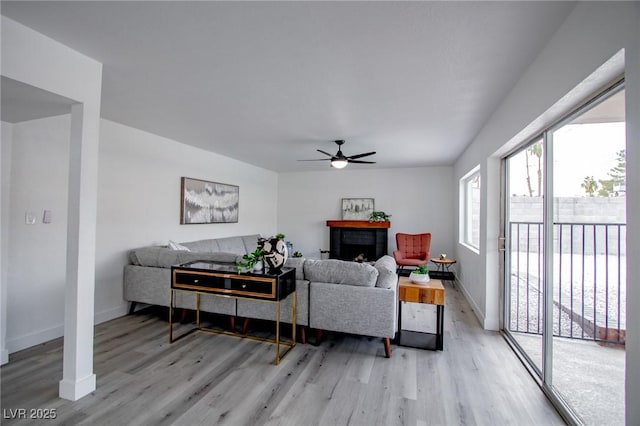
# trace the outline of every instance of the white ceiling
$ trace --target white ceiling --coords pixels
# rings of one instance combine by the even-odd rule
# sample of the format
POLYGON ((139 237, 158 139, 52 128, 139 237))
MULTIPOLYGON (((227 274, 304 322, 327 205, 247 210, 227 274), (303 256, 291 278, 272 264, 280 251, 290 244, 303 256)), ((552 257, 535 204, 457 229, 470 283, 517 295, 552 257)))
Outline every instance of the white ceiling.
MULTIPOLYGON (((103 63, 102 117, 276 171, 327 170, 328 162, 299 162, 295 160, 324 157, 314 150, 337 151, 333 139, 346 139, 344 155, 376 150, 375 165, 349 165, 354 168, 450 165, 457 159, 569 13, 575 3, 551 2, 154 2, 19 2, 1 1, 1 13, 103 63)), ((2 92, 3 108, 12 108, 2 92)))

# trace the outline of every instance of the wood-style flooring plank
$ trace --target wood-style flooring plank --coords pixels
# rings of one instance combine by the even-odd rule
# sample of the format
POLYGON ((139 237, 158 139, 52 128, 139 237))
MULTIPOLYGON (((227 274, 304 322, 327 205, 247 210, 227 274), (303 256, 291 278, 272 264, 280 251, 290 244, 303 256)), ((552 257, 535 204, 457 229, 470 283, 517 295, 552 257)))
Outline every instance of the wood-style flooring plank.
MULTIPOLYGON (((9 363, 0 369, 2 412, 19 408, 48 408, 56 410, 57 418, 46 422, 51 425, 361 425, 559 425, 562 420, 499 333, 483 330, 461 292, 447 282, 444 352, 392 346, 392 359, 385 358, 382 340, 377 338, 330 333, 319 346, 298 344, 277 366, 272 364, 275 353, 273 345, 229 336, 197 332, 170 345, 166 314, 145 310, 97 326, 95 334, 94 371, 97 375, 97 390, 78 401, 72 402, 58 398, 58 383, 62 375, 62 338, 11 355, 9 363)), ((434 312, 427 307, 404 305, 403 325, 422 331, 434 329, 434 312)), ((13 419, 4 417, 2 424, 42 424, 42 421, 13 419)), ((176 324, 176 333, 186 332, 193 324, 176 324)))

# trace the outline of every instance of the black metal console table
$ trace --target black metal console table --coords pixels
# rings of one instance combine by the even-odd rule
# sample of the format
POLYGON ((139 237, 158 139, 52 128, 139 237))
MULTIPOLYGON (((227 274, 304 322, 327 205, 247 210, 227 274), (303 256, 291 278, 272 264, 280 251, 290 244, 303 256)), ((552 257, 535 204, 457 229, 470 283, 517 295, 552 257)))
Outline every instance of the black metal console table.
POLYGON ((222 265, 207 261, 194 261, 171 267, 172 275, 169 315, 169 339, 172 343, 193 332, 199 331, 236 336, 276 344, 276 356, 274 362, 277 366, 281 359, 295 346, 296 316, 296 291, 295 268, 282 268, 282 272, 277 274, 263 273, 244 273, 238 274, 235 267, 222 265), (201 294, 231 298, 251 299, 276 304, 276 337, 273 339, 247 335, 204 327, 200 324, 200 298, 201 294), (173 315, 176 291, 190 292, 196 294, 196 326, 180 336, 174 338, 173 329, 173 315), (282 341, 280 333, 280 305, 282 300, 292 295, 292 341, 282 341), (280 346, 285 346, 285 350, 281 353, 280 346))

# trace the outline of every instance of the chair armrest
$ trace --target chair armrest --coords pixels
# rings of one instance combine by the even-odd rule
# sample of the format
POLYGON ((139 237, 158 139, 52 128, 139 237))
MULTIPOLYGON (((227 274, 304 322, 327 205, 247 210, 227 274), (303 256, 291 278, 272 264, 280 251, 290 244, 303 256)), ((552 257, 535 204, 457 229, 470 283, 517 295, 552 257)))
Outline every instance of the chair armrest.
POLYGON ((399 260, 406 258, 403 252, 404 251, 399 250, 395 250, 394 249, 393 254, 394 259, 399 260))

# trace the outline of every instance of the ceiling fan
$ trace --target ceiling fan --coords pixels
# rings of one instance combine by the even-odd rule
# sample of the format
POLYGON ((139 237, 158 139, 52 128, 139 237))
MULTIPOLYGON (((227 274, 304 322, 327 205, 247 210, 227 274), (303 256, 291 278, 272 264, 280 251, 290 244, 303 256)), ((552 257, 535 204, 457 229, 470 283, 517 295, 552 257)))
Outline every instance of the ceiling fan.
POLYGON ((317 151, 328 156, 329 158, 306 160, 297 160, 300 161, 323 161, 330 160, 331 166, 335 168, 341 169, 347 166, 348 163, 373 164, 376 163, 372 161, 368 161, 358 160, 360 158, 372 155, 376 153, 375 151, 349 156, 345 156, 341 150, 341 146, 346 142, 343 140, 337 140, 333 141, 338 145, 338 152, 334 155, 331 154, 319 149, 317 151))

